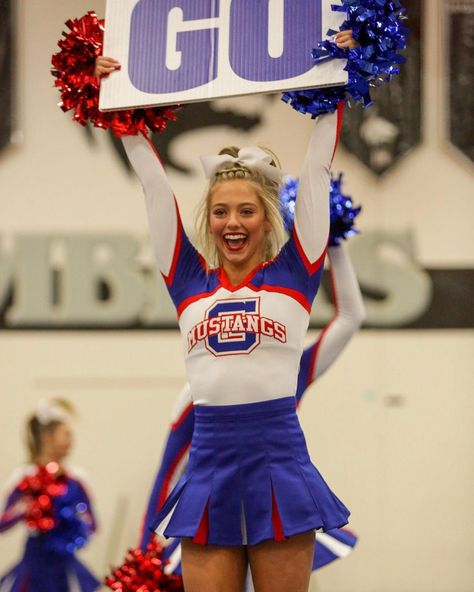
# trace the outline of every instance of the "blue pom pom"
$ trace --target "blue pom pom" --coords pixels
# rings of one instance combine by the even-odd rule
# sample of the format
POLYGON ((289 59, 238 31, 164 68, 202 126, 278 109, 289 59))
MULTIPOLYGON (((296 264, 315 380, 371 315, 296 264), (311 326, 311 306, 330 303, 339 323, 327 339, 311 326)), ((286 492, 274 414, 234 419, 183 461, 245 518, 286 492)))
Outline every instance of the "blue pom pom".
MULTIPOLYGON (((406 41, 409 31, 402 23, 405 18, 405 11, 399 0, 342 0, 342 6, 332 5, 332 11, 346 11, 346 19, 340 27, 340 31, 352 29, 354 38, 360 43, 359 47, 350 50, 338 48, 336 44, 328 40, 321 41, 312 53, 316 66, 330 59, 348 59, 345 69, 348 73, 348 84, 343 86, 285 92, 281 98, 302 114, 309 113, 313 118, 319 115, 336 111, 339 101, 346 101, 349 97, 367 107, 372 104, 370 88, 388 81, 399 72, 399 65, 405 63, 405 58, 397 52, 406 48, 406 41)), ((333 31, 328 31, 328 35, 332 35, 333 31)))
MULTIPOLYGON (((359 234, 358 230, 354 228, 355 219, 361 210, 361 207, 353 207, 353 202, 351 197, 342 193, 341 189, 343 176, 341 172, 338 177, 331 176, 330 189, 330 221, 329 246, 336 246, 340 245, 341 241, 354 234, 359 234)), ((285 183, 280 192, 280 208, 286 231, 291 232, 294 222, 294 214, 299 180, 291 177, 287 177, 285 183)))
POLYGON ((346 239, 350 236, 360 232, 354 228, 355 219, 361 210, 361 207, 353 207, 353 202, 351 197, 343 194, 341 190, 342 180, 342 172, 337 178, 331 176, 330 199, 330 221, 329 246, 340 246, 341 240, 346 239))
POLYGON ((54 499, 54 512, 57 519, 57 524, 54 529, 44 535, 47 548, 58 554, 65 556, 74 554, 77 550, 86 545, 92 533, 92 527, 90 523, 83 520, 82 515, 88 511, 89 507, 86 499, 76 500, 72 499, 75 494, 68 491, 64 496, 59 496, 54 499))
POLYGON ((289 232, 291 232, 294 222, 294 216, 296 199, 299 181, 298 179, 287 176, 285 180, 285 184, 280 188, 280 212, 282 216, 285 228, 289 232))

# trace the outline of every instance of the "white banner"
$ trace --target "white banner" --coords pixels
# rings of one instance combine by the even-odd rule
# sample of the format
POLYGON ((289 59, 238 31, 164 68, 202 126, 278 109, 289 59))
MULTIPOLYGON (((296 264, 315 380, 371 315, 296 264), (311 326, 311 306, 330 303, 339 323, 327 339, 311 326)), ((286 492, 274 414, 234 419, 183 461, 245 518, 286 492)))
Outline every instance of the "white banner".
POLYGON ((123 67, 103 80, 100 98, 100 109, 105 110, 200 101, 225 97, 345 84, 348 76, 344 70, 345 60, 330 60, 315 68, 310 51, 322 40, 326 38, 328 30, 338 30, 344 18, 344 13, 331 11, 331 6, 336 0, 107 0, 104 55, 117 59, 123 67))

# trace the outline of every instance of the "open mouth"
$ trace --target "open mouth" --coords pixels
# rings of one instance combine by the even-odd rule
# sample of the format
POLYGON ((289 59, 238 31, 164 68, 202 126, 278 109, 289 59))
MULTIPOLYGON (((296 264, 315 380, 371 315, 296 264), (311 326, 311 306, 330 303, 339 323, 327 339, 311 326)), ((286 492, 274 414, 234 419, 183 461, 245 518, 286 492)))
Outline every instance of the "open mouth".
POLYGON ((236 233, 232 234, 227 234, 223 237, 227 248, 231 251, 240 251, 245 245, 247 241, 247 235, 240 233, 236 233))

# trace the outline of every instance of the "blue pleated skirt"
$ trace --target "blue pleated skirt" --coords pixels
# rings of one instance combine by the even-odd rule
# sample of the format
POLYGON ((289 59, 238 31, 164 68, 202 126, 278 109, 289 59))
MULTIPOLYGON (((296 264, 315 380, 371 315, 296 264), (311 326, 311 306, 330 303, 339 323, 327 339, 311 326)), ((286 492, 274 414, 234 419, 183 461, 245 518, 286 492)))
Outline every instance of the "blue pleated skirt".
POLYGON ((195 424, 188 465, 185 472, 174 488, 150 527, 159 534, 168 537, 191 537, 196 543, 225 546, 255 545, 267 539, 282 540, 290 536, 312 530, 330 530, 346 525, 350 512, 332 492, 310 459, 296 412, 296 404, 294 396, 269 401, 231 406, 195 406, 195 424))

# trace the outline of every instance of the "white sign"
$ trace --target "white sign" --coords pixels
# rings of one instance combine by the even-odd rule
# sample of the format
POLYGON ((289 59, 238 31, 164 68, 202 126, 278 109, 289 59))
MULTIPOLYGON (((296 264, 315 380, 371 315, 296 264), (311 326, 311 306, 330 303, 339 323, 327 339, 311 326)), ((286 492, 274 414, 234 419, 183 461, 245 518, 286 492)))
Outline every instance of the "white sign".
POLYGON ((346 84, 348 75, 344 70, 345 60, 330 60, 316 68, 310 52, 326 35, 329 29, 338 30, 344 18, 344 13, 331 11, 331 6, 336 0, 107 0, 104 54, 118 60, 123 67, 102 81, 99 107, 103 110, 122 109, 141 106, 165 105, 233 96, 346 84))

